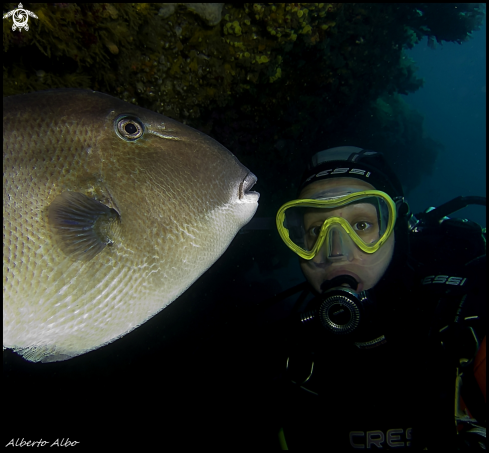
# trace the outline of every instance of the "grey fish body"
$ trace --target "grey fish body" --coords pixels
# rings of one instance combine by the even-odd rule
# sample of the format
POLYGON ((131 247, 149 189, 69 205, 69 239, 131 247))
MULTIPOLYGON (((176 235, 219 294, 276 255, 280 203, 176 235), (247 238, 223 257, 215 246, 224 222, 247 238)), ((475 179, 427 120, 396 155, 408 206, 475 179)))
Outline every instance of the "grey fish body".
POLYGON ((105 345, 129 332, 163 309, 189 287, 226 249, 235 235, 255 214, 259 195, 249 190, 257 179, 228 150, 206 135, 166 117, 103 94, 85 90, 54 90, 4 98, 4 181, 3 206, 4 228, 4 347, 11 348, 30 361, 54 361, 65 360, 105 345))

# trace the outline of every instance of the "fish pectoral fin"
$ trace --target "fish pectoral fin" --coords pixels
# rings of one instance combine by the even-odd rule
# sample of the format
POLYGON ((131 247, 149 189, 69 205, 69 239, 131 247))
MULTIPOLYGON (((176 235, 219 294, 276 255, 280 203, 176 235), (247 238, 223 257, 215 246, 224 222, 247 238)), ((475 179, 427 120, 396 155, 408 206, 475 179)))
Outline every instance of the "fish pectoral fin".
POLYGON ((77 260, 90 261, 108 245, 113 245, 120 236, 120 216, 117 211, 92 198, 77 192, 65 192, 58 195, 48 207, 48 221, 55 235, 58 245, 65 254, 77 260))

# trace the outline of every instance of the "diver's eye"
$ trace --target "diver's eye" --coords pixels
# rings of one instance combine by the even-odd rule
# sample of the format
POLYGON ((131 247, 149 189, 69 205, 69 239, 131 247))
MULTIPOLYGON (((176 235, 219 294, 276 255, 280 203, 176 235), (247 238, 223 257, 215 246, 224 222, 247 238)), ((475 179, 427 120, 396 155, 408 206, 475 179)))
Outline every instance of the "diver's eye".
POLYGON ((360 221, 362 222, 358 222, 353 225, 355 230, 360 231, 365 231, 371 227, 371 224, 365 221, 360 221))
POLYGON ((144 132, 144 128, 142 124, 139 120, 125 116, 126 117, 119 117, 116 121, 116 130, 119 136, 123 139, 127 141, 133 141, 137 140, 143 136, 144 132))
POLYGON ((319 235, 320 231, 321 228, 319 226, 315 226, 309 229, 309 235, 313 237, 317 237, 319 235))

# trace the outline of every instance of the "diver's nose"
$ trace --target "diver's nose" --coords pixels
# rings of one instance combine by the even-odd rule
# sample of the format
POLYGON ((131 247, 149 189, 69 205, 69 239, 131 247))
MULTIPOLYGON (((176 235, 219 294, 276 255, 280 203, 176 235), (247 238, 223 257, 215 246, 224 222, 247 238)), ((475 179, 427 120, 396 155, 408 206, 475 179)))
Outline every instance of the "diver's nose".
POLYGON ((330 238, 329 257, 332 258, 345 256, 343 254, 343 243, 341 235, 336 229, 333 229, 330 234, 330 238))

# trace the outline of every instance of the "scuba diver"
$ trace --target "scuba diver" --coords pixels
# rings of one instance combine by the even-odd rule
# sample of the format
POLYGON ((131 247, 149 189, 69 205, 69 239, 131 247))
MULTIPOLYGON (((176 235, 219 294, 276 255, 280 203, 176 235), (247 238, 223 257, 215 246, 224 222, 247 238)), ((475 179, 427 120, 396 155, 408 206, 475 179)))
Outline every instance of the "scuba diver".
POLYGON ((485 197, 461 197, 415 216, 410 211, 400 182, 379 152, 348 146, 323 150, 314 155, 302 179, 297 199, 285 203, 276 214, 276 225, 284 244, 297 255, 307 283, 298 286, 296 292, 303 290, 287 320, 285 353, 283 359, 283 408, 279 440, 282 448, 327 448, 348 449, 379 448, 460 449, 485 448, 485 346, 486 304, 485 229, 471 221, 446 217, 469 204, 485 204, 485 197))

